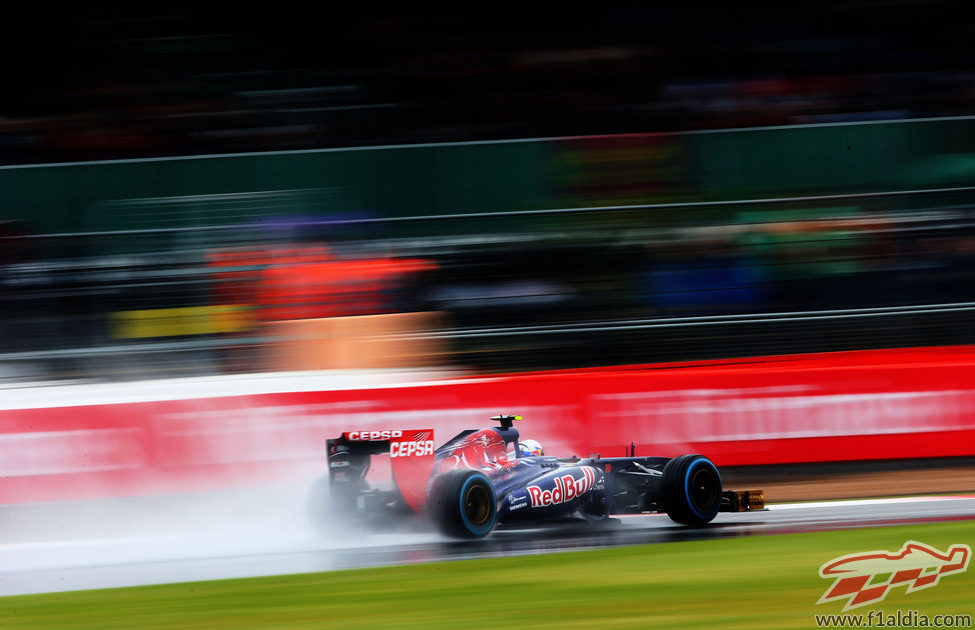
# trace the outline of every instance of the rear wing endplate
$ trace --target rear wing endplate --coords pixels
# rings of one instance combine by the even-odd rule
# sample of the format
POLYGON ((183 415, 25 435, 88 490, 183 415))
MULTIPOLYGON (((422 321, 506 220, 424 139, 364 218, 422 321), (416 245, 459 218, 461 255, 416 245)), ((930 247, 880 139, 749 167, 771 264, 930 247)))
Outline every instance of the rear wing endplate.
POLYGON ((341 464, 352 458, 359 458, 388 453, 390 458, 393 480, 407 504, 418 512, 426 501, 426 487, 434 462, 434 433, 432 429, 407 429, 403 430, 362 430, 343 432, 341 437, 327 440, 330 479, 333 484, 345 473, 341 464))

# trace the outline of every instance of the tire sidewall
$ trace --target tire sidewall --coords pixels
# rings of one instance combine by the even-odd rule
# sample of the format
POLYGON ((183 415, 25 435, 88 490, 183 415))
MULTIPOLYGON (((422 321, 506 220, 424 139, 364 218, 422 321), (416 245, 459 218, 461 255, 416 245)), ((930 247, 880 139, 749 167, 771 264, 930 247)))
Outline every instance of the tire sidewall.
POLYGON ((466 530, 475 536, 483 536, 490 532, 493 528, 496 520, 497 506, 496 496, 488 478, 480 472, 472 471, 473 474, 466 477, 460 485, 459 491, 457 495, 457 507, 459 511, 461 522, 466 530), (485 523, 479 526, 471 523, 467 516, 463 503, 464 498, 471 486, 480 483, 487 488, 490 498, 490 512, 485 523))
POLYGON ((494 489, 486 475, 478 471, 468 469, 447 471, 433 483, 430 500, 430 514, 439 530, 448 536, 466 538, 477 538, 485 536, 494 528, 497 518, 497 501, 494 489), (464 497, 473 484, 481 484, 486 490, 489 497, 489 514, 484 524, 477 526, 468 519, 464 507, 464 497))
POLYGON ((678 523, 695 526, 705 525, 716 516, 720 508, 722 484, 720 474, 714 464, 703 455, 686 454, 670 460, 664 467, 662 482, 662 492, 665 510, 672 520, 678 523), (717 483, 717 495, 713 509, 703 511, 696 505, 692 497, 692 481, 694 474, 703 468, 712 474, 717 483))
POLYGON ((705 457, 699 456, 691 461, 686 470, 683 476, 683 489, 685 504, 692 515, 696 518, 705 521, 711 521, 716 515, 720 507, 721 479, 720 475, 717 469, 711 461, 705 457), (696 505, 691 492, 691 483, 693 478, 694 472, 702 468, 709 469, 712 474, 717 478, 718 484, 717 496, 712 509, 702 513, 696 505))

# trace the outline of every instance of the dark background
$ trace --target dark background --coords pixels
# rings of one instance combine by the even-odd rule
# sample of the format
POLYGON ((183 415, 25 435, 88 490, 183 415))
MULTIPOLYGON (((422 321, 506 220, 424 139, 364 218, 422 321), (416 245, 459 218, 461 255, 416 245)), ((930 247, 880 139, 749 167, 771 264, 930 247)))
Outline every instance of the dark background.
POLYGON ((735 4, 685 7, 664 3, 623 3, 587 10, 500 5, 442 9, 322 6, 313 14, 297 7, 213 9, 23 10, 7 16, 1 52, 7 61, 0 110, 1 156, 6 163, 561 135, 664 131, 857 119, 966 115, 975 112, 972 80, 975 28, 958 2, 844 2, 800 3, 767 11, 735 4))

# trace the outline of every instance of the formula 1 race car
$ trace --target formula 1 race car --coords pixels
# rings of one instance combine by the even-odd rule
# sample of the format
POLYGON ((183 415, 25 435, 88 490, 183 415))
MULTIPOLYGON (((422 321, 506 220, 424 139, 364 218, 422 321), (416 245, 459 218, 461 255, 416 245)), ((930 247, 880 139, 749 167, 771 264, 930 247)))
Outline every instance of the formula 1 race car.
POLYGON ((690 454, 677 457, 579 457, 522 456, 518 447, 519 433, 513 425, 520 416, 497 416, 491 419, 500 426, 462 432, 436 449, 431 429, 411 430, 349 431, 327 442, 329 505, 315 505, 312 509, 334 511, 346 522, 388 521, 390 513, 425 514, 446 535, 463 538, 484 537, 498 525, 535 525, 568 519, 605 520, 614 514, 667 513, 674 522, 691 526, 704 526, 720 511, 744 511, 764 508, 762 491, 723 491, 719 471, 707 457, 690 454), (376 488, 366 480, 372 456, 389 453, 393 484, 391 489, 376 488))

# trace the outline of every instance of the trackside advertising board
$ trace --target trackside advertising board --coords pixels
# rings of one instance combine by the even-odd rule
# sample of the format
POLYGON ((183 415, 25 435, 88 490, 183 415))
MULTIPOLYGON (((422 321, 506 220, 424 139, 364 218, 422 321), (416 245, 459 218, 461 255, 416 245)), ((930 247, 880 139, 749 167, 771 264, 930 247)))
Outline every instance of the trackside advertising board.
POLYGON ((269 482, 324 473, 325 439, 349 432, 401 431, 412 426, 432 427, 437 446, 464 429, 490 426, 490 416, 515 412, 525 417, 518 425, 522 437, 541 441, 549 455, 623 455, 633 441, 638 455, 706 454, 719 466, 975 455, 975 347, 937 348, 855 352, 535 373, 453 379, 376 388, 289 392, 69 406, 0 409, 0 502, 9 503, 216 489, 258 481, 269 482))

